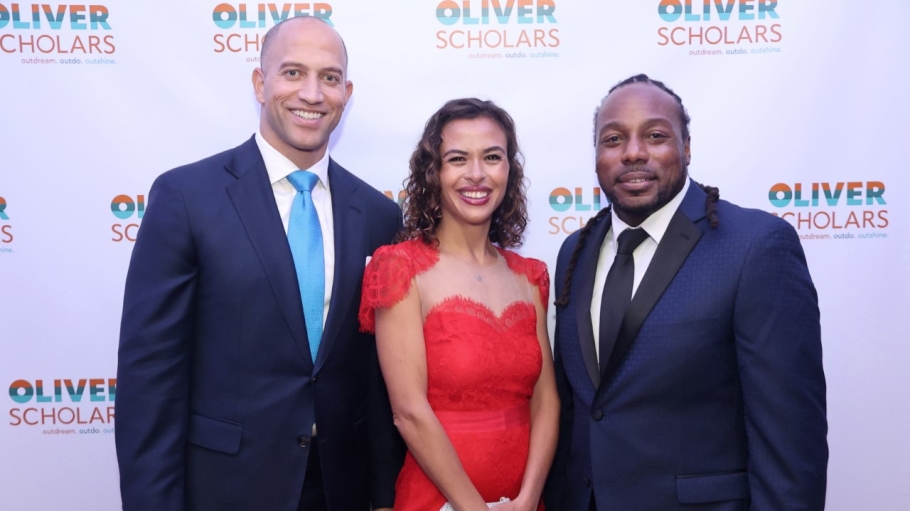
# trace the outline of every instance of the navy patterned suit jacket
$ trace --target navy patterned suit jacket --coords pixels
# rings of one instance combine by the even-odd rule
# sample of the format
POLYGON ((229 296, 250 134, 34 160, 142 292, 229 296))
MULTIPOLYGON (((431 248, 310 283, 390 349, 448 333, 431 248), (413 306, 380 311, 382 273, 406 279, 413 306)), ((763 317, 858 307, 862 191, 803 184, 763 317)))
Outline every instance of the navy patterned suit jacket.
MULTIPOLYGON (((720 225, 711 229, 705 214, 706 193, 692 182, 635 294, 605 368, 597 368, 590 310, 598 252, 611 224, 609 214, 593 227, 573 273, 569 305, 558 309, 555 342, 556 375, 562 403, 559 447, 546 491, 548 510, 587 511, 593 495, 599 510, 755 510, 768 511, 823 510, 825 498, 827 461, 825 377, 823 372, 817 297, 797 234, 788 223, 765 212, 741 208, 722 200, 717 203, 720 225)), ((565 241, 559 254, 555 279, 557 297, 562 294, 567 265, 578 240, 577 231, 565 241)))

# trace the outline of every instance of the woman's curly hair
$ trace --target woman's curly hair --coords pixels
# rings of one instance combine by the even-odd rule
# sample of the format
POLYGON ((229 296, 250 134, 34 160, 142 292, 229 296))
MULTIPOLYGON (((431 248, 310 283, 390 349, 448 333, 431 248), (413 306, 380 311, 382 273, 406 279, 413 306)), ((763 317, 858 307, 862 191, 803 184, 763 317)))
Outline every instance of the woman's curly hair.
POLYGON ((402 204, 404 211, 404 227, 396 241, 420 238, 427 244, 437 242, 435 232, 442 218, 442 201, 439 175, 442 165, 441 149, 443 128, 451 121, 486 117, 497 123, 506 135, 509 173, 505 196, 502 203, 494 212, 489 233, 489 240, 503 248, 520 247, 528 220, 523 167, 523 158, 518 147, 516 131, 513 119, 507 112, 490 101, 485 101, 474 98, 452 99, 430 117, 426 124, 421 138, 411 157, 409 165, 410 173, 404 184, 406 196, 402 204))

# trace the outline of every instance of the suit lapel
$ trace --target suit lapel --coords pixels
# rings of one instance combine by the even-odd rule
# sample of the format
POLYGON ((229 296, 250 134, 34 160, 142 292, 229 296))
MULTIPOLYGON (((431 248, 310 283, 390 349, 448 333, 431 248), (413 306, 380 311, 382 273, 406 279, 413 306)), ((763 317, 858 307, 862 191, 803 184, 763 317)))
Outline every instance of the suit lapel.
POLYGON ((604 382, 613 375, 634 341, 644 322, 687 258, 702 236, 703 231, 693 223, 704 217, 704 203, 706 195, 697 184, 690 180, 689 191, 672 218, 668 227, 632 300, 624 318, 612 352, 604 372, 604 382))
POLYGON ((303 317, 301 299, 293 260, 265 166, 254 139, 252 138, 236 149, 233 163, 225 169, 237 177, 237 181, 227 187, 227 191, 253 247, 256 252, 294 339, 306 363, 310 363, 309 349, 303 317))
POLYGON ((576 275, 573 280, 576 287, 573 293, 576 312, 577 328, 579 342, 586 369, 595 388, 599 387, 601 380, 601 376, 595 344, 591 312, 591 306, 598 260, 601 247, 611 224, 611 216, 607 214, 593 226, 574 270, 576 275))
POLYGON ((328 171, 332 200, 335 256, 332 294, 321 343, 317 356, 315 372, 317 372, 329 355, 340 332, 342 324, 348 316, 351 306, 355 301, 357 292, 361 287, 362 271, 365 265, 366 252, 364 248, 362 232, 364 228, 363 213, 356 201, 358 183, 341 167, 330 158, 328 171))

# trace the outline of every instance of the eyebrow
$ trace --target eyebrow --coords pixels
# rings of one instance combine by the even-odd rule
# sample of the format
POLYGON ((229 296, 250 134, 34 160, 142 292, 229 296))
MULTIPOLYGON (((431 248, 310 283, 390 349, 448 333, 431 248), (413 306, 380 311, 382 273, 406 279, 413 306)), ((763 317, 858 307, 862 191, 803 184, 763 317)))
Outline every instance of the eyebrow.
MULTIPOLYGON (((444 152, 442 155, 444 157, 450 154, 465 155, 469 152, 459 149, 454 148, 444 152)), ((497 151, 505 153, 505 149, 499 146, 492 146, 486 149, 482 152, 487 153, 495 152, 497 151)))
MULTIPOLYGON (((602 132, 606 129, 618 129, 624 127, 626 124, 618 120, 614 120, 606 123, 602 125, 598 133, 602 132)), ((642 124, 648 126, 655 124, 671 124, 670 120, 666 118, 662 117, 653 117, 645 120, 642 124)))
MULTIPOLYGON (((310 66, 294 61, 284 61, 279 66, 279 70, 289 67, 297 67, 310 70, 310 66)), ((344 74, 342 68, 334 66, 329 66, 331 67, 322 68, 317 71, 324 72, 333 72, 342 75, 344 74)))

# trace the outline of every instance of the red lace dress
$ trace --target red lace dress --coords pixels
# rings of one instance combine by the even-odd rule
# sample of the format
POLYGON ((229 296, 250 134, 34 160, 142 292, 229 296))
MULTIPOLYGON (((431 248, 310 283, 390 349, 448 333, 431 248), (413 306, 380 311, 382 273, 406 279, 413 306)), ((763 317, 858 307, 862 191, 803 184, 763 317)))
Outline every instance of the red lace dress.
MULTIPOLYGON (((426 349, 428 400, 451 441, 468 476, 487 503, 497 501, 502 497, 516 498, 520 490, 528 455, 530 434, 530 399, 541 369, 542 356, 537 336, 537 316, 532 294, 537 292, 543 305, 548 301, 549 278, 545 264, 501 249, 498 263, 490 268, 471 267, 419 241, 413 240, 378 249, 366 268, 359 317, 363 331, 375 331, 375 309, 390 307, 404 298, 415 284, 420 297, 424 324, 423 330, 426 349)), ((409 453, 397 481, 395 511, 436 511, 447 501, 409 453)))

